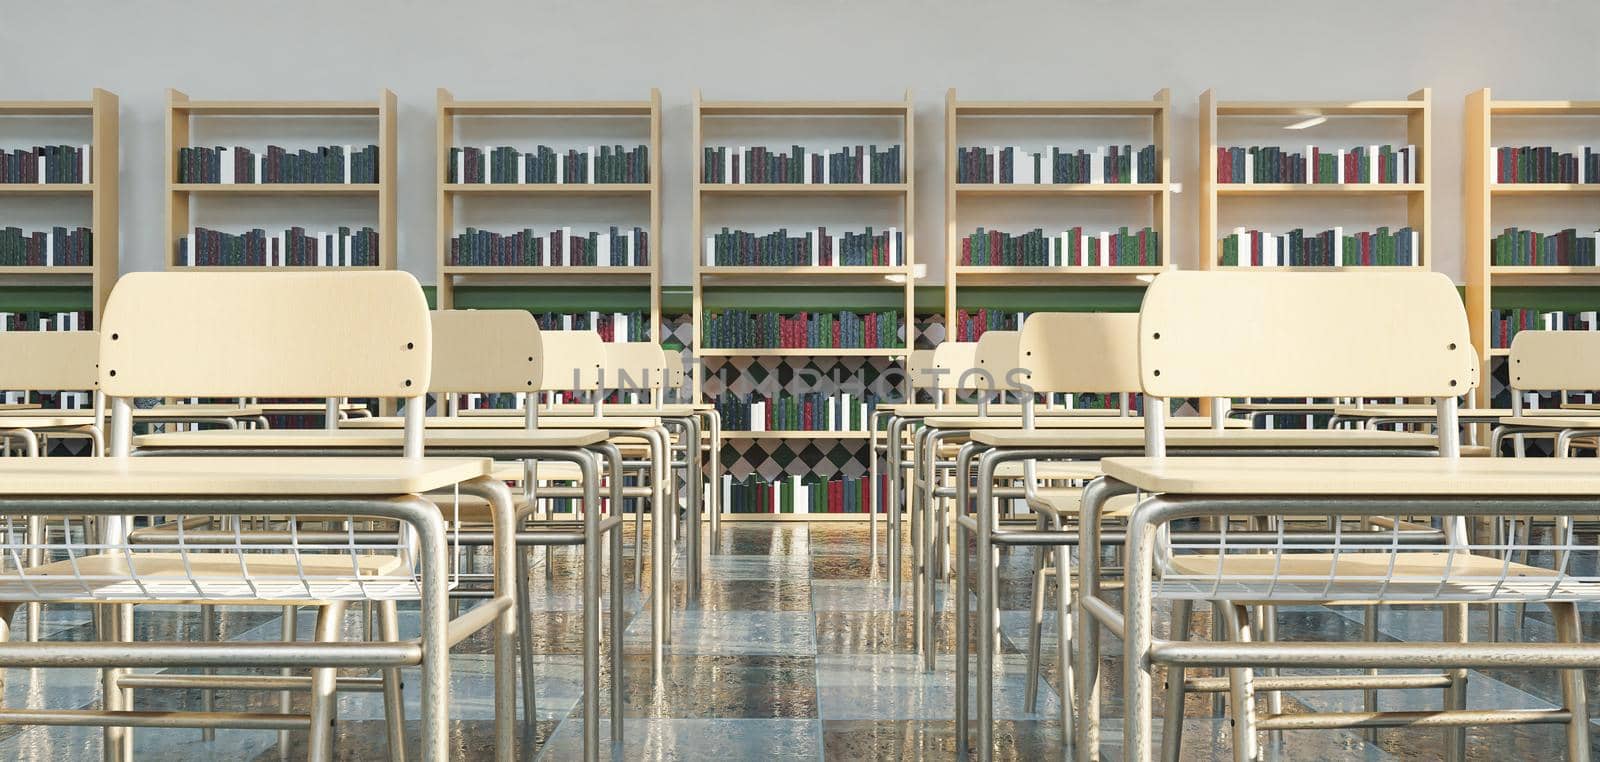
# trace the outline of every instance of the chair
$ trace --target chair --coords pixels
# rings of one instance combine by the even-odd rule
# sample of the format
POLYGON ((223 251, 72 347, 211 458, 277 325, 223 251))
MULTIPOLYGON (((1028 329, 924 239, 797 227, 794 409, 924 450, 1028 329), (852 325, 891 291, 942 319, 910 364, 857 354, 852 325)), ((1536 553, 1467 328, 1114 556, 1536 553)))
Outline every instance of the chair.
MULTIPOLYGON (((425 300, 414 278, 404 273, 377 273, 134 273, 123 277, 113 291, 101 322, 99 386, 111 401, 110 457, 97 459, 0 459, 0 516, 46 516, 66 529, 63 542, 46 548, 62 560, 0 574, 0 598, 8 615, 17 605, 40 600, 104 605, 102 641, 86 643, 13 643, 0 647, 0 667, 101 667, 105 708, 95 711, 6 709, 12 723, 103 725, 107 759, 130 758, 132 726, 308 729, 308 758, 330 759, 338 668, 382 669, 392 738, 399 736, 398 669, 418 665, 422 670, 423 755, 441 759, 447 751, 449 647, 481 628, 494 629, 497 716, 497 757, 511 759, 514 631, 509 496, 482 459, 422 457, 420 406, 413 406, 400 458, 132 458, 132 398, 155 396, 392 396, 415 399, 428 387, 432 344, 425 300), (315 605, 319 612, 314 643, 132 643, 133 603, 315 605), (446 616, 448 542, 438 509, 419 494, 453 486, 491 501, 495 518, 495 592, 477 609, 453 621, 446 616), (215 690, 280 690, 285 684, 311 693, 310 714, 174 712, 149 713, 130 710, 133 688, 197 687, 215 690), (381 643, 336 643, 349 601, 376 601, 387 614, 381 643), (242 675, 146 675, 127 672, 130 667, 309 667, 310 678, 242 675), (178 516, 171 542, 131 542, 131 516, 178 516), (399 640, 392 605, 399 600, 421 601, 420 638, 399 640), (276 538, 238 531, 245 516, 269 517, 280 529, 276 538), (368 521, 388 528, 370 532, 356 529, 368 521)), ((14 557, 33 549, 7 533, 2 551, 14 557)))
MULTIPOLYGON (((1163 758, 1178 758, 1184 693, 1192 689, 1229 691, 1236 760, 1257 757, 1257 731, 1419 725, 1445 728, 1445 756, 1463 758, 1466 726, 1486 723, 1562 723, 1573 759, 1588 757, 1588 723, 1581 669, 1600 666, 1600 649, 1578 645, 1576 603, 1597 596, 1584 567, 1540 568, 1511 562, 1505 545, 1473 543, 1464 517, 1527 513, 1594 514, 1599 478, 1563 462, 1461 458, 1455 399, 1476 383, 1476 364, 1460 299, 1448 277, 1424 272, 1313 274, 1307 273, 1165 273, 1147 290, 1138 327, 1141 386, 1148 397, 1145 457, 1103 459, 1104 477, 1086 488, 1080 518, 1081 544, 1099 548, 1099 522, 1106 497, 1136 490, 1148 493, 1128 518, 1122 611, 1099 598, 1099 553, 1081 553, 1078 683, 1082 756, 1095 755, 1098 743, 1099 627, 1107 626, 1124 637, 1125 755, 1131 760, 1151 757, 1152 674, 1157 664, 1169 668, 1163 758), (1431 397, 1437 399, 1438 458, 1345 458, 1177 457, 1168 452, 1166 431, 1156 425, 1168 398, 1196 396, 1431 397), (1249 607, 1282 604, 1361 605, 1442 603, 1445 638, 1437 643, 1259 643, 1249 607), (1284 690, 1369 690, 1400 687, 1442 689, 1444 711, 1268 714, 1257 716, 1256 693, 1284 690), (1560 669, 1564 706, 1557 710, 1467 710, 1466 669, 1515 665, 1560 669), (1553 609, 1559 644, 1467 644, 1466 604, 1543 602, 1553 609), (1442 674, 1255 676, 1256 670, 1287 667, 1442 669, 1442 674), (1190 642, 1187 621, 1194 601, 1210 601, 1231 642, 1190 642), (1444 526, 1444 542, 1409 542, 1399 528, 1410 515, 1437 516, 1444 526), (1152 637, 1152 602, 1161 597, 1174 603, 1170 641, 1152 637), (1188 678, 1186 669, 1226 666, 1227 679, 1188 678), (1174 521, 1211 522, 1211 531, 1189 533, 1174 521), (1366 517, 1389 516, 1388 529, 1370 529, 1366 517), (1236 526, 1238 516, 1266 519, 1236 526)), ((1572 553, 1576 548, 1556 545, 1541 550, 1572 553)))

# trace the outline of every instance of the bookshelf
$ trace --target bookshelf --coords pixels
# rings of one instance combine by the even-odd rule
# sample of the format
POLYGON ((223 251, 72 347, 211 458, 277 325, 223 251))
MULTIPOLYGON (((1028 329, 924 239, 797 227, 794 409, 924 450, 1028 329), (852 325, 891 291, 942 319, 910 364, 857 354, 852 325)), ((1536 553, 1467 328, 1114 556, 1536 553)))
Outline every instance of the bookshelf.
MULTIPOLYGON (((914 290, 919 273, 914 252, 914 102, 909 89, 901 100, 743 101, 705 99, 697 89, 693 97, 692 133, 694 181, 692 198, 693 268, 691 330, 695 348, 695 387, 704 400, 718 401, 707 385, 708 373, 762 371, 796 373, 801 366, 839 368, 843 374, 902 368, 916 339, 914 290), (722 308, 782 313, 895 309, 903 323, 903 347, 740 348, 704 346, 707 315, 722 308), (770 146, 773 151, 788 151, 795 144, 807 150, 783 170, 804 173, 778 178, 783 182, 743 182, 731 172, 719 182, 707 182, 706 149, 724 148, 733 157, 741 146, 770 146), (707 254, 707 240, 723 227, 766 238, 781 230, 806 246, 789 251, 791 258, 774 264, 723 263, 707 254), (870 161, 863 159, 866 182, 824 182, 815 173, 833 150, 863 145, 898 146, 898 175, 889 180, 871 177, 870 161), (888 250, 870 244, 869 265, 845 257, 845 236, 868 229, 894 243, 888 250), (865 296, 874 306, 858 307, 844 294, 865 296), (824 260, 824 231, 825 227, 833 260, 824 260)), ((802 452, 827 452, 826 462, 841 453, 865 475, 868 431, 724 431, 725 451, 718 454, 714 489, 723 489, 723 475, 735 473, 725 454, 732 447, 736 461, 771 459, 779 449, 788 459, 777 480, 832 478, 811 469, 802 452)), ((724 501, 724 519, 733 520, 863 520, 871 514, 861 513, 734 513, 724 501)), ((756 468, 748 478, 767 485, 756 468)), ((754 170, 741 164, 738 175, 754 170)))
POLYGON ((947 229, 945 307, 947 329, 954 330, 961 286, 1002 286, 1053 287, 1138 285, 1169 267, 1171 247, 1168 238, 1171 209, 1170 92, 1164 88, 1148 100, 1012 101, 961 100, 952 87, 945 98, 945 216, 947 229), (1131 204, 1133 216, 1144 218, 1162 243, 1162 265, 960 265, 963 240, 985 221, 1032 213, 1031 223, 1043 222, 1041 215, 1054 223, 1023 225, 1042 228, 1050 237, 1067 225, 1083 225, 1086 233, 1101 229, 1073 217, 1089 208, 1096 217, 1114 216, 1125 221, 1131 204), (1154 182, 1139 182, 1137 175, 1128 182, 1032 182, 960 182, 958 174, 960 148, 1021 140, 1024 150, 1032 150, 1041 140, 1067 152, 1089 147, 1114 132, 1118 143, 1155 146, 1157 174, 1154 182))
MULTIPOLYGON (((458 100, 448 89, 437 90, 438 304, 442 310, 456 307, 459 288, 480 286, 613 287, 648 289, 650 338, 661 341, 661 272, 664 258, 661 231, 661 100, 659 90, 652 88, 648 99, 635 101, 566 101, 458 100), (636 209, 643 204, 649 240, 647 265, 543 266, 465 265, 451 263, 452 240, 465 229, 462 222, 481 209, 492 206, 512 216, 561 211, 572 214, 598 209, 614 214, 636 209), (456 182, 450 171, 452 149, 471 142, 466 134, 480 125, 499 144, 541 139, 562 142, 551 135, 572 136, 560 130, 593 126, 626 147, 641 145, 648 147, 648 183, 614 182, 456 182)), ((594 135, 584 135, 592 144, 594 135)))
MULTIPOLYGON (((1495 312, 1498 305, 1531 307, 1567 287, 1590 288, 1600 285, 1600 266, 1565 264, 1533 265, 1496 265, 1492 241, 1503 228, 1514 226, 1546 233, 1572 226, 1584 237, 1595 235, 1594 200, 1600 193, 1600 183, 1496 182, 1496 159, 1489 154, 1494 146, 1551 145, 1560 151, 1600 141, 1600 101, 1495 99, 1488 87, 1466 95, 1464 118, 1463 207, 1466 295, 1470 329, 1479 354, 1482 378, 1490 379, 1492 359, 1509 355, 1509 349, 1495 346, 1495 312)), ((1478 401, 1487 406, 1491 385, 1487 380, 1477 389, 1478 401)), ((1581 297, 1566 308, 1587 309, 1592 297, 1581 297)))
MULTIPOLYGON (((1200 215, 1198 250, 1201 270, 1230 266, 1221 264, 1219 214, 1224 206, 1270 205, 1304 213, 1317 208, 1319 217, 1342 216, 1356 209, 1367 215, 1404 204, 1404 224, 1417 232, 1417 248, 1412 268, 1427 269, 1432 266, 1429 234, 1431 230, 1431 94, 1426 87, 1398 100, 1313 101, 1220 101, 1213 90, 1207 90, 1199 97, 1200 215), (1359 123, 1383 132, 1385 142, 1415 145, 1415 181, 1384 183, 1222 183, 1218 181, 1218 147, 1241 145, 1221 138, 1225 126, 1248 124, 1262 130, 1280 127, 1287 131, 1264 142, 1282 145, 1287 152, 1310 143, 1331 150, 1348 141, 1316 128, 1326 123, 1359 123)), ((1369 265, 1339 265, 1324 266, 1282 265, 1281 269, 1330 271, 1369 265)))
MULTIPOLYGON (((165 261, 168 269, 215 270, 238 272, 292 269, 396 269, 397 96, 385 89, 372 101, 316 100, 197 100, 172 88, 168 91, 166 155, 167 212, 165 261), (213 204, 231 212, 244 208, 280 217, 288 207, 314 208, 314 204, 369 206, 375 210, 377 240, 375 265, 194 265, 181 263, 178 242, 192 230, 197 206, 213 204), (219 134, 250 132, 253 140, 258 130, 286 129, 291 122, 297 127, 317 123, 359 126, 365 142, 378 147, 376 183, 208 183, 180 182, 179 149, 202 145, 238 142, 230 137, 209 137, 214 129, 219 134)), ((253 150, 263 150, 265 145, 248 145, 253 150)), ((292 223, 314 225, 315 219, 292 223)), ((286 137, 284 141, 305 142, 298 138, 286 137)))
MULTIPOLYGON (((95 87, 87 100, 48 100, 0 101, 0 149, 23 148, 10 142, 7 126, 27 124, 31 144, 51 141, 55 126, 72 126, 73 143, 90 145, 89 183, 0 183, 0 204, 17 204, 28 211, 49 215, 76 213, 70 207, 88 202, 87 226, 93 237, 91 264, 78 266, 9 266, 0 268, 0 284, 32 291, 88 287, 91 325, 96 325, 119 273, 119 152, 120 115, 118 95, 95 87)), ((29 230, 32 225, 0 219, 2 224, 14 224, 29 230)))

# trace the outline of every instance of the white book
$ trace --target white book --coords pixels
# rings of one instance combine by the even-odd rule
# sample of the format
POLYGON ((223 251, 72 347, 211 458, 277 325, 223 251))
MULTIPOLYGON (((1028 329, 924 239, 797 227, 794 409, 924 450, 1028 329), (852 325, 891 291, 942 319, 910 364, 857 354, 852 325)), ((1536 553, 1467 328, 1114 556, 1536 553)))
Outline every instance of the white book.
POLYGON ((871 166, 870 155, 866 153, 867 149, 863 146, 862 151, 862 184, 872 184, 873 180, 871 172, 871 166))
POLYGON ((1250 248, 1250 238, 1248 230, 1243 227, 1237 227, 1234 231, 1235 244, 1237 253, 1237 263, 1239 267, 1251 267, 1252 259, 1250 248))
POLYGON ((596 151, 595 146, 588 146, 586 153, 587 169, 587 183, 593 183, 596 181, 595 171, 596 151))
POLYGON ((1410 248, 1412 259, 1412 265, 1419 264, 1421 261, 1420 240, 1419 231, 1413 230, 1410 233, 1410 248))
POLYGON ((721 478, 721 482, 722 498, 721 505, 726 511, 732 504, 732 487, 733 479, 731 474, 723 474, 721 478))
POLYGON ((562 322, 563 330, 573 330, 573 322, 574 315, 570 313, 562 315, 562 322))
POLYGON ((613 313, 612 317, 614 338, 620 342, 628 342, 629 332, 628 315, 624 313, 613 313))
POLYGON ((1052 265, 1058 267, 1066 265, 1066 251, 1069 244, 1069 239, 1067 231, 1063 231, 1058 235, 1058 239, 1054 250, 1052 260, 1052 265))
POLYGON ((809 156, 807 156, 802 164, 803 177, 802 179, 804 184, 812 184, 814 181, 812 171, 813 173, 813 166, 809 156))
POLYGON ((259 154, 255 156, 255 161, 254 182, 258 184, 264 182, 264 155, 259 154))
POLYGON ((315 239, 318 251, 316 252, 319 265, 325 267, 333 265, 329 257, 328 247, 323 243, 326 239, 326 233, 318 232, 315 239))
POLYGON ((196 263, 194 254, 196 229, 192 228, 188 237, 184 240, 183 245, 182 264, 186 266, 194 266, 196 263))
POLYGON ((991 149, 991 173, 995 184, 1001 183, 1000 161, 1001 147, 994 145, 991 149))
POLYGON ((1091 173, 1090 183, 1105 183, 1104 170, 1104 147, 1096 147, 1093 152, 1091 159, 1091 165, 1090 167, 1091 173))
POLYGON ((1499 184, 1499 176, 1498 155, 1500 147, 1491 145, 1488 149, 1488 154, 1486 158, 1487 175, 1489 184, 1499 184))
POLYGON ((13 315, 13 313, 7 312, 0 312, 0 332, 5 332, 8 330, 7 326, 8 326, 13 315))
POLYGON ((836 419, 835 429, 845 429, 844 412, 853 408, 852 394, 844 393, 840 399, 840 403, 836 409, 837 418, 836 419))
POLYGON ((887 231, 888 236, 889 260, 889 265, 897 267, 901 265, 898 236, 898 230, 894 227, 890 227, 887 231))
POLYGON ((706 266, 715 266, 715 236, 706 236, 704 246, 704 262, 706 266))
POLYGON ((517 151, 515 163, 515 179, 518 184, 527 184, 525 154, 517 151))
POLYGON ((592 332, 597 332, 598 329, 600 313, 597 311, 590 311, 588 314, 588 330, 592 332))
POLYGON ((564 155, 557 154, 557 184, 568 184, 567 171, 568 164, 564 155))
POLYGON ((46 184, 47 166, 46 157, 43 155, 37 156, 37 184, 46 184))
POLYGON ((737 183, 744 183, 746 179, 750 176, 750 168, 748 165, 748 157, 747 153, 748 149, 746 146, 738 146, 737 153, 730 156, 730 164, 734 156, 738 156, 739 167, 737 173, 730 175, 734 178, 730 181, 737 183))
POLYGON ((1342 266, 1344 262, 1344 239, 1342 226, 1334 226, 1334 266, 1342 266))
POLYGON ((826 430, 834 430, 837 418, 836 405, 837 399, 830 397, 825 400, 823 428, 826 430))
POLYGON ((1369 171, 1367 177, 1367 181, 1372 183, 1381 182, 1379 174, 1379 148, 1376 144, 1368 147, 1369 154, 1367 155, 1369 171))
POLYGON ((218 150, 220 169, 220 183, 225 184, 233 184, 236 182, 234 161, 235 163, 235 149, 225 147, 218 150))
POLYGON ((1100 266, 1104 266, 1108 265, 1109 251, 1110 233, 1106 231, 1102 231, 1099 235, 1099 250, 1097 260, 1093 265, 1100 266))
POLYGON ((54 252, 53 252, 55 237, 52 233, 45 236, 45 266, 54 266, 54 252))
POLYGON ((1305 149, 1304 158, 1304 168, 1305 184, 1311 184, 1314 182, 1315 172, 1315 164, 1314 155, 1315 146, 1308 144, 1305 149))
POLYGON ((352 164, 353 159, 354 146, 346 143, 343 147, 343 176, 345 184, 349 184, 353 182, 352 164))
POLYGON ((80 147, 81 153, 81 164, 80 171, 84 183, 91 183, 95 180, 92 175, 92 161, 91 157, 92 145, 85 144, 80 147))
POLYGON ((1254 155, 1247 151, 1244 154, 1245 167, 1244 174, 1244 180, 1245 184, 1254 184, 1254 155))
POLYGON ((1580 318, 1585 324, 1589 326, 1588 330, 1592 331, 1596 330, 1596 321, 1597 311, 1585 311, 1580 313, 1580 318))
POLYGON ((823 171, 822 184, 827 184, 831 183, 831 163, 830 158, 825 151, 823 155, 824 160, 822 164, 823 171))
POLYGON ((1085 231, 1078 238, 1079 247, 1078 258, 1080 265, 1087 266, 1091 264, 1088 257, 1088 246, 1089 234, 1085 231))
POLYGON ((1418 182, 1416 170, 1417 147, 1413 144, 1408 144, 1407 147, 1405 171, 1405 182, 1412 183, 1418 182))
POLYGON ((808 249, 810 259, 809 264, 814 267, 818 265, 820 260, 819 241, 816 229, 807 231, 808 249))
POLYGON ((809 513, 809 506, 804 494, 806 490, 799 475, 790 475, 791 490, 793 499, 793 513, 809 513))
POLYGON ((598 266, 607 267, 611 266, 611 237, 609 231, 597 233, 597 244, 596 261, 598 266))
POLYGON ((1345 173, 1346 149, 1338 149, 1336 153, 1336 182, 1342 184, 1346 182, 1345 173))
POLYGON ((751 402, 750 409, 750 430, 753 432, 766 432, 766 403, 763 401, 751 402))
POLYGON ((464 168, 466 161, 466 155, 464 147, 455 165, 453 181, 456 185, 464 183, 464 168))
POLYGON ((573 264, 573 259, 574 247, 572 239, 572 230, 570 226, 563 226, 561 229, 561 242, 566 263, 569 266, 573 264))
POLYGON ((1014 179, 1021 184, 1037 184, 1037 178, 1034 172, 1031 156, 1024 148, 1016 145, 1013 150, 1014 179))

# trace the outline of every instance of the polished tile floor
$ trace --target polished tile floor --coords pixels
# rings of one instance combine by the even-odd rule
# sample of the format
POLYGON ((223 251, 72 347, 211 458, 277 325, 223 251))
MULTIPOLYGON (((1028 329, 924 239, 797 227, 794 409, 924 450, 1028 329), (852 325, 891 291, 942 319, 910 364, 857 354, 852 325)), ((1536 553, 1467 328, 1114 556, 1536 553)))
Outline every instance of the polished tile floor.
MULTIPOLYGON (((663 680, 651 682, 647 651, 649 623, 629 570, 625 670, 626 747, 617 757, 630 760, 954 759, 951 612, 942 604, 939 669, 924 673, 912 647, 910 606, 890 599, 886 562, 872 558, 866 527, 843 524, 763 524, 725 523, 718 553, 709 557, 702 601, 676 616, 663 680)), ((560 549, 533 570, 538 676, 539 760, 578 759, 581 747, 578 586, 579 556, 560 549)), ((1001 674, 996 686, 998 760, 1062 759, 1067 755, 1060 734, 1052 615, 1046 623, 1045 676, 1035 713, 1023 709, 1028 558, 1020 554, 1003 560, 1001 674)), ((1441 746, 1436 730, 1385 730, 1370 742, 1357 732, 1289 732, 1271 751, 1282 759, 1437 760, 1441 746)), ((490 759, 491 664, 481 636, 464 644, 453 657, 453 749, 458 760, 490 759)), ((297 735, 282 746, 274 732, 224 731, 205 741, 197 730, 136 731, 136 754, 147 759, 277 759, 302 755, 297 735)), ((6 676, 7 706, 83 708, 99 702, 96 675, 87 670, 13 671, 6 676)), ((0 760, 99 760, 100 731, 68 728, 0 728, 0 760)), ((1472 706, 1549 707, 1559 694, 1552 674, 1534 672, 1473 673, 1469 682, 1472 706)), ((337 752, 341 760, 386 758, 381 702, 375 693, 341 696, 337 752)), ((1473 730, 1471 759, 1561 759, 1561 731, 1554 727, 1473 730)), ((1229 726, 1214 713, 1209 697, 1188 698, 1184 759, 1230 759, 1229 726)), ((1281 636, 1289 640, 1360 633, 1359 612, 1300 606, 1281 611, 1281 636)), ((198 639, 200 622, 189 608, 141 606, 136 624, 144 638, 198 639)), ((275 639, 282 627, 278 609, 227 607, 221 613, 221 636, 234 639, 275 639)), ((1437 637, 1438 613, 1427 606, 1386 608, 1381 621, 1382 638, 1399 641, 1437 637)), ((87 610, 57 606, 46 613, 46 632, 54 639, 84 639, 90 636, 87 610)), ((1359 695, 1294 693, 1284 697, 1289 709, 1358 708, 1359 695)), ((196 693, 147 691, 138 695, 140 708, 199 707, 196 693)), ((1438 691, 1386 692, 1383 708, 1437 708, 1438 691)), ((277 697, 220 694, 218 707, 275 711, 277 697)), ((1552 639, 1545 612, 1530 609, 1526 622, 1509 630, 1535 640, 1552 639)), ((1113 639, 1107 636, 1108 718, 1119 712, 1113 639)), ((1104 757, 1120 758, 1118 722, 1108 720, 1104 757)), ((1600 638, 1600 614, 1586 614, 1585 633, 1600 638)), ((356 606, 345 626, 353 637, 363 626, 356 606)), ((301 638, 310 637, 311 616, 300 616, 301 638)), ((416 679, 406 681, 414 719, 416 679)), ((1482 637, 1486 621, 1478 611, 1474 637, 1482 637)), ((1509 606, 1502 612, 1509 627, 1517 617, 1509 606)), ((1600 691, 1600 674, 1591 674, 1591 691, 1600 691)), ((1195 632, 1209 629, 1202 611, 1195 632)))

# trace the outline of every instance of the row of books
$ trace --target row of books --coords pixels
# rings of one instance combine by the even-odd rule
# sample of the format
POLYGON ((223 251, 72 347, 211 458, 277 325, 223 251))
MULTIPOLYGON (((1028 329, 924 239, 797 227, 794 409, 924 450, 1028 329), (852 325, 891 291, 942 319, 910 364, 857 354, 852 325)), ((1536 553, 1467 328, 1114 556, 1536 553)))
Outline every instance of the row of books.
POLYGON ((76 331, 94 329, 90 311, 43 312, 39 311, 24 311, 22 312, 0 312, 0 332, 23 331, 76 331))
POLYGON ((1162 264, 1160 234, 1148 226, 1133 232, 1125 225, 1116 231, 1087 232, 1081 227, 1075 227, 1056 233, 1046 234, 1041 227, 1025 233, 1016 234, 979 228, 973 233, 962 239, 959 264, 963 266, 1027 266, 1050 267, 1103 266, 1156 266, 1162 264))
POLYGON ((975 342, 986 332, 992 330, 1018 330, 1028 313, 986 308, 971 310, 962 308, 957 310, 953 326, 947 327, 947 335, 960 342, 975 342))
POLYGON ((1550 146, 1522 146, 1518 147, 1491 147, 1489 157, 1493 182, 1507 184, 1530 183, 1563 183, 1586 184, 1600 183, 1600 155, 1589 146, 1581 146, 1582 155, 1559 151, 1550 146))
POLYGON ((371 184, 379 181, 378 145, 369 145, 360 148, 350 145, 333 145, 292 151, 270 144, 261 154, 247 147, 187 147, 178 149, 176 174, 178 183, 215 184, 371 184))
MULTIPOLYGON (((869 489, 873 487, 868 477, 842 477, 828 480, 791 475, 771 482, 756 476, 736 481, 731 474, 724 474, 721 481, 722 505, 725 512, 743 514, 792 514, 867 513, 870 505, 869 489)), ((887 477, 880 476, 875 488, 883 495, 888 488, 887 477)))
POLYGON ((1115 145, 1065 152, 1058 146, 1048 146, 1040 151, 1029 151, 1020 147, 957 147, 957 183, 1016 184, 1156 183, 1161 180, 1155 145, 1151 144, 1135 151, 1131 145, 1115 145))
POLYGON ((91 165, 91 145, 50 145, 24 149, 0 150, 0 184, 75 184, 92 182, 91 165))
POLYGON ((1398 147, 1386 144, 1333 150, 1308 145, 1303 153, 1290 153, 1277 146, 1217 147, 1217 182, 1225 184, 1286 183, 1335 184, 1359 183, 1399 184, 1419 182, 1416 147, 1412 145, 1398 147))
POLYGON ((896 348, 904 346, 900 333, 900 313, 896 310, 861 313, 850 311, 828 312, 803 312, 791 315, 774 312, 754 312, 735 309, 707 312, 703 318, 702 345, 708 348, 896 348))
POLYGON ((1519 266, 1592 266, 1597 265, 1596 252, 1600 231, 1586 231, 1580 234, 1575 228, 1568 228, 1556 233, 1546 234, 1509 227, 1491 241, 1492 265, 1519 266))
POLYGON ((1491 346, 1495 348, 1508 348, 1516 334, 1525 330, 1557 331, 1564 330, 1594 331, 1600 326, 1596 311, 1563 312, 1517 308, 1491 310, 1491 346))
POLYGON ((93 403, 93 393, 84 391, 7 391, 0 394, 0 403, 9 405, 32 404, 37 405, 44 410, 83 410, 91 408, 93 403))
POLYGON ((846 393, 836 395, 817 392, 798 394, 780 393, 769 398, 756 400, 725 396, 718 397, 715 402, 724 430, 760 432, 777 431, 867 431, 877 400, 846 393))
POLYGON ((469 227, 451 239, 447 263, 456 266, 599 266, 606 267, 647 266, 649 262, 648 232, 636 226, 630 230, 611 225, 606 231, 575 232, 568 225, 541 235, 530 228, 514 233, 501 233, 469 227))
POLYGON ((7 266, 86 266, 92 264, 93 252, 92 230, 84 227, 69 228, 55 225, 50 231, 25 231, 17 227, 0 228, 0 267, 7 266))
POLYGON ((1258 230, 1239 228, 1219 241, 1219 264, 1226 266, 1253 267, 1310 266, 1410 266, 1418 263, 1420 240, 1418 232, 1408 226, 1392 232, 1386 225, 1375 230, 1346 234, 1341 226, 1309 236, 1300 227, 1279 235, 1258 230))
POLYGON ((199 227, 194 228, 189 236, 180 237, 176 244, 176 261, 179 266, 252 266, 341 267, 378 265, 379 248, 378 233, 370 227, 353 228, 343 225, 335 231, 308 232, 304 227, 295 226, 273 235, 259 228, 236 234, 199 227))
POLYGON ((588 312, 564 313, 551 312, 533 314, 541 330, 581 331, 591 330, 597 332, 605 342, 621 341, 634 342, 650 340, 650 314, 646 311, 609 313, 592 311, 588 312))
POLYGON ((903 235, 895 226, 877 233, 870 225, 862 232, 844 232, 837 243, 824 225, 798 236, 790 236, 787 227, 763 234, 723 227, 720 232, 705 238, 704 261, 707 266, 792 266, 826 267, 833 266, 877 266, 898 267, 904 265, 903 235))
POLYGON ((531 151, 523 153, 510 145, 491 148, 455 147, 450 149, 448 176, 454 184, 577 184, 650 183, 648 145, 640 144, 630 150, 618 145, 567 149, 563 154, 543 144, 531 151))
POLYGON ((703 148, 702 183, 713 184, 769 183, 774 184, 863 184, 904 182, 901 145, 895 145, 880 151, 877 145, 845 147, 836 152, 820 153, 795 144, 789 152, 776 152, 764 146, 748 147, 715 146, 703 148))

